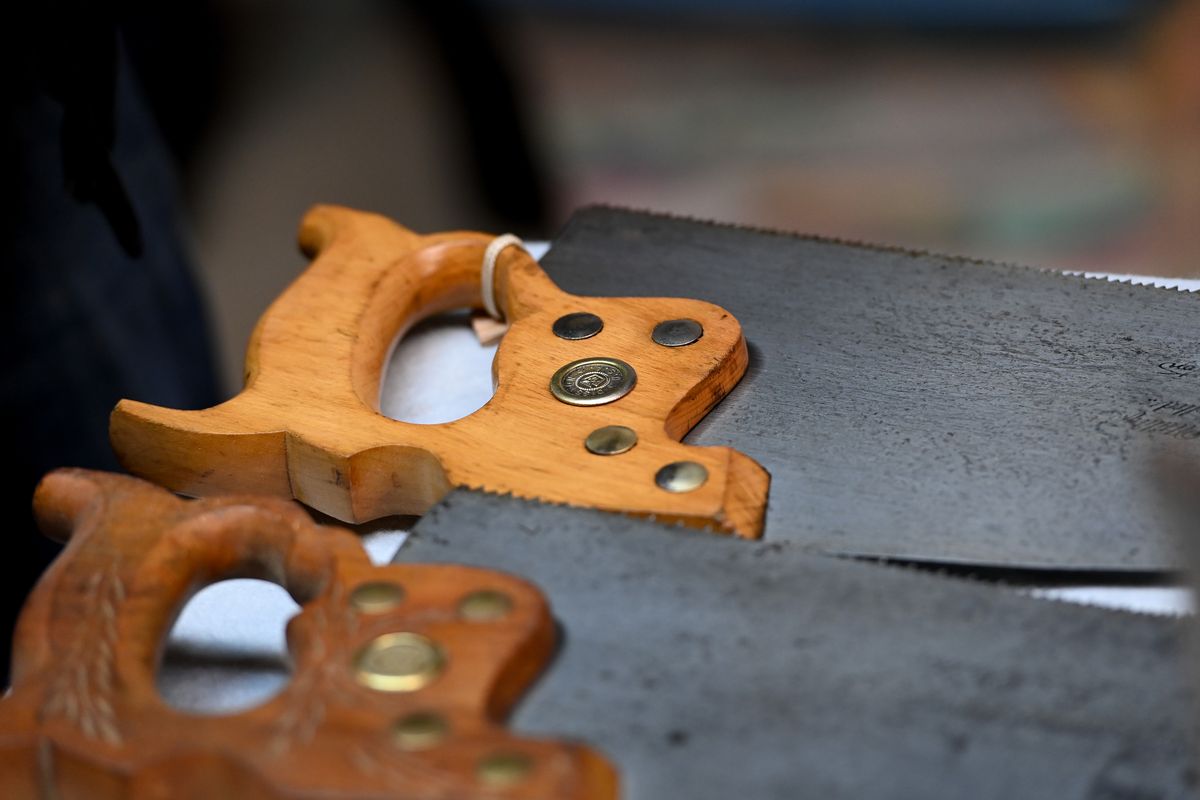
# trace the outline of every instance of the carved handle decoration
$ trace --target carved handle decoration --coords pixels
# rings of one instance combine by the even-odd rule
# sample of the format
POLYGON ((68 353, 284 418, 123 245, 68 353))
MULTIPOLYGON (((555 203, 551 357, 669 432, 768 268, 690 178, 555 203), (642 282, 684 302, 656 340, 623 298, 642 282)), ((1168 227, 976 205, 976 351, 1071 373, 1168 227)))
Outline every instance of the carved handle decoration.
POLYGON ((493 364, 496 394, 481 410, 453 422, 427 426, 391 420, 378 413, 381 376, 392 342, 418 320, 449 309, 481 305, 481 264, 491 236, 460 232, 420 236, 380 216, 334 207, 317 207, 304 218, 299 240, 314 261, 262 316, 247 348, 245 389, 229 401, 210 409, 182 412, 123 399, 111 416, 111 442, 128 470, 185 494, 199 496, 243 490, 295 498, 341 520, 360 522, 391 514, 422 514, 453 487, 467 487, 544 501, 639 514, 748 537, 761 536, 769 476, 757 462, 730 448, 685 446, 678 441, 736 385, 746 370, 749 356, 739 323, 723 308, 697 300, 577 297, 561 291, 523 249, 509 246, 496 259, 495 296, 510 325, 493 364))
POLYGON ((372 566, 352 533, 316 526, 296 504, 281 499, 244 496, 185 501, 135 478, 80 470, 59 470, 45 477, 35 495, 35 512, 44 533, 69 542, 27 600, 16 632, 12 691, 0 701, 0 786, 4 797, 103 800, 110 798, 525 798, 606 800, 616 796, 616 773, 600 755, 580 745, 515 738, 500 721, 550 659, 556 635, 547 604, 537 588, 512 576, 482 569, 436 565, 372 566), (155 690, 155 674, 164 638, 188 598, 204 585, 227 577, 256 577, 278 582, 303 606, 286 631, 295 666, 291 681, 278 695, 254 709, 223 716, 192 715, 167 707, 155 690))

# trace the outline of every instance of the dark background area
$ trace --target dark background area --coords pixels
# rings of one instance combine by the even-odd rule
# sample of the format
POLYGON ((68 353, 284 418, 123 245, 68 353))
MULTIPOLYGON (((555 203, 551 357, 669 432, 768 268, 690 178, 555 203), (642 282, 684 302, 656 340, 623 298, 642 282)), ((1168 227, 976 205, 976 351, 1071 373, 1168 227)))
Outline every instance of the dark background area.
MULTIPOLYGON (((549 238, 576 206, 597 202, 1061 268, 1181 276, 1200 276, 1200 2, 979 2, 716 2, 452 2, 190 0, 168 4, 51 3, 13 23, 14 43, 4 56, 6 107, 4 166, 8 199, 4 297, 10 359, 2 395, 14 475, 2 499, 8 508, 25 509, 38 476, 58 465, 116 468, 106 442, 107 413, 121 396, 181 407, 207 405, 238 388, 244 344, 258 315, 304 265, 293 242, 300 215, 314 202, 339 203, 382 212, 417 230, 469 228, 549 238)), ((53 551, 18 513, 15 581, 7 585, 4 611, 9 619, 53 551)))

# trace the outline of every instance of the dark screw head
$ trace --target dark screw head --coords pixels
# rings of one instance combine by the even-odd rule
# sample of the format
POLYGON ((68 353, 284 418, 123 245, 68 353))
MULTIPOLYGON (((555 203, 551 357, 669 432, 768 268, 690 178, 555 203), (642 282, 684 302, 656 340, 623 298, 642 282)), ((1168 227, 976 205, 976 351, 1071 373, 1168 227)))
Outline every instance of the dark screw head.
POLYGON ((570 340, 580 340, 593 337, 603 329, 603 322, 601 318, 594 314, 586 312, 577 312, 563 315, 555 321, 552 327, 554 334, 560 338, 570 340))
POLYGON ((703 335, 703 329, 700 323, 691 319, 673 319, 658 323, 653 330, 652 335, 653 341, 660 345, 668 347, 679 347, 689 345, 699 340, 703 335))

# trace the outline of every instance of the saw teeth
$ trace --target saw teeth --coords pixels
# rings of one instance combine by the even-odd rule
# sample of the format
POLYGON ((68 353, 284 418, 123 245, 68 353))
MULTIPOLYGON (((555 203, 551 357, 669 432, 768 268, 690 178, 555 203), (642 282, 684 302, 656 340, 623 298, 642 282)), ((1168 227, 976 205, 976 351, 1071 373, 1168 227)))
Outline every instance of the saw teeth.
POLYGON ((1164 287, 1127 280, 1111 279, 1019 263, 968 256, 948 254, 916 248, 912 248, 817 234, 803 233, 753 225, 718 221, 689 215, 601 203, 595 203, 584 207, 630 216, 636 215, 647 216, 716 228, 825 244, 855 247, 885 253, 894 253, 916 258, 926 257, 951 261, 956 263, 1007 268, 1042 273, 1060 278, 1075 278, 1094 283, 1116 283, 1158 291, 1173 291, 1177 293, 1199 294, 1200 290, 1189 290, 1176 287, 1164 287))

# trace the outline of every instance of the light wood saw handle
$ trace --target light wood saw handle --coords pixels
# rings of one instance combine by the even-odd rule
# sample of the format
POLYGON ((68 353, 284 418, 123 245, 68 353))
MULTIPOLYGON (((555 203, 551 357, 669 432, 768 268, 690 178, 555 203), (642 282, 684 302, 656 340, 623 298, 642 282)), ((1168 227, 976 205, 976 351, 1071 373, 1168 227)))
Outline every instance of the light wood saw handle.
POLYGON ((467 487, 544 501, 640 514, 749 537, 761 536, 769 476, 759 464, 730 448, 685 446, 678 441, 738 383, 748 364, 747 348, 739 323, 720 307, 696 300, 576 297, 560 290, 525 251, 511 246, 498 256, 495 295, 510 324, 494 360, 495 395, 481 410, 446 424, 422 425, 391 420, 378 413, 381 376, 393 339, 425 316, 453 308, 480 305, 480 265, 491 237, 476 233, 416 234, 382 217, 337 207, 317 207, 306 216, 299 235, 303 249, 313 257, 310 267, 265 311, 248 345, 244 391, 226 403, 202 411, 177 411, 123 399, 112 414, 110 436, 122 463, 132 472, 190 496, 247 490, 295 498, 343 521, 364 521, 391 514, 422 514, 453 487, 467 487), (557 399, 548 388, 557 371, 569 362, 596 357, 618 359, 636 370, 636 386, 621 398, 602 405, 571 405, 557 399), (597 455, 584 446, 590 433, 608 426, 621 426, 636 432, 637 445, 618 455, 597 455), (682 318, 700 323, 704 335, 688 346, 662 346, 651 337, 657 323, 682 318), (576 311, 600 316, 603 330, 587 339, 562 339, 553 332, 554 321, 576 311), (663 468, 684 461, 701 466, 684 477, 706 476, 700 484, 663 480, 663 468))
POLYGON ((415 565, 372 566, 351 532, 316 526, 296 504, 275 498, 224 497, 188 502, 135 478, 80 470, 59 470, 44 478, 35 495, 35 512, 44 532, 69 541, 28 599, 16 632, 12 691, 0 701, 0 786, 4 797, 83 798, 441 798, 492 797, 609 799, 616 796, 616 774, 602 757, 583 746, 516 738, 500 726, 506 712, 546 665, 554 646, 554 627, 546 602, 535 586, 503 573, 459 566, 415 565), (192 715, 167 707, 155 690, 155 674, 164 638, 187 599, 205 584, 228 577, 260 577, 283 585, 303 607, 287 628, 295 673, 281 693, 257 708, 225 716, 192 715))

